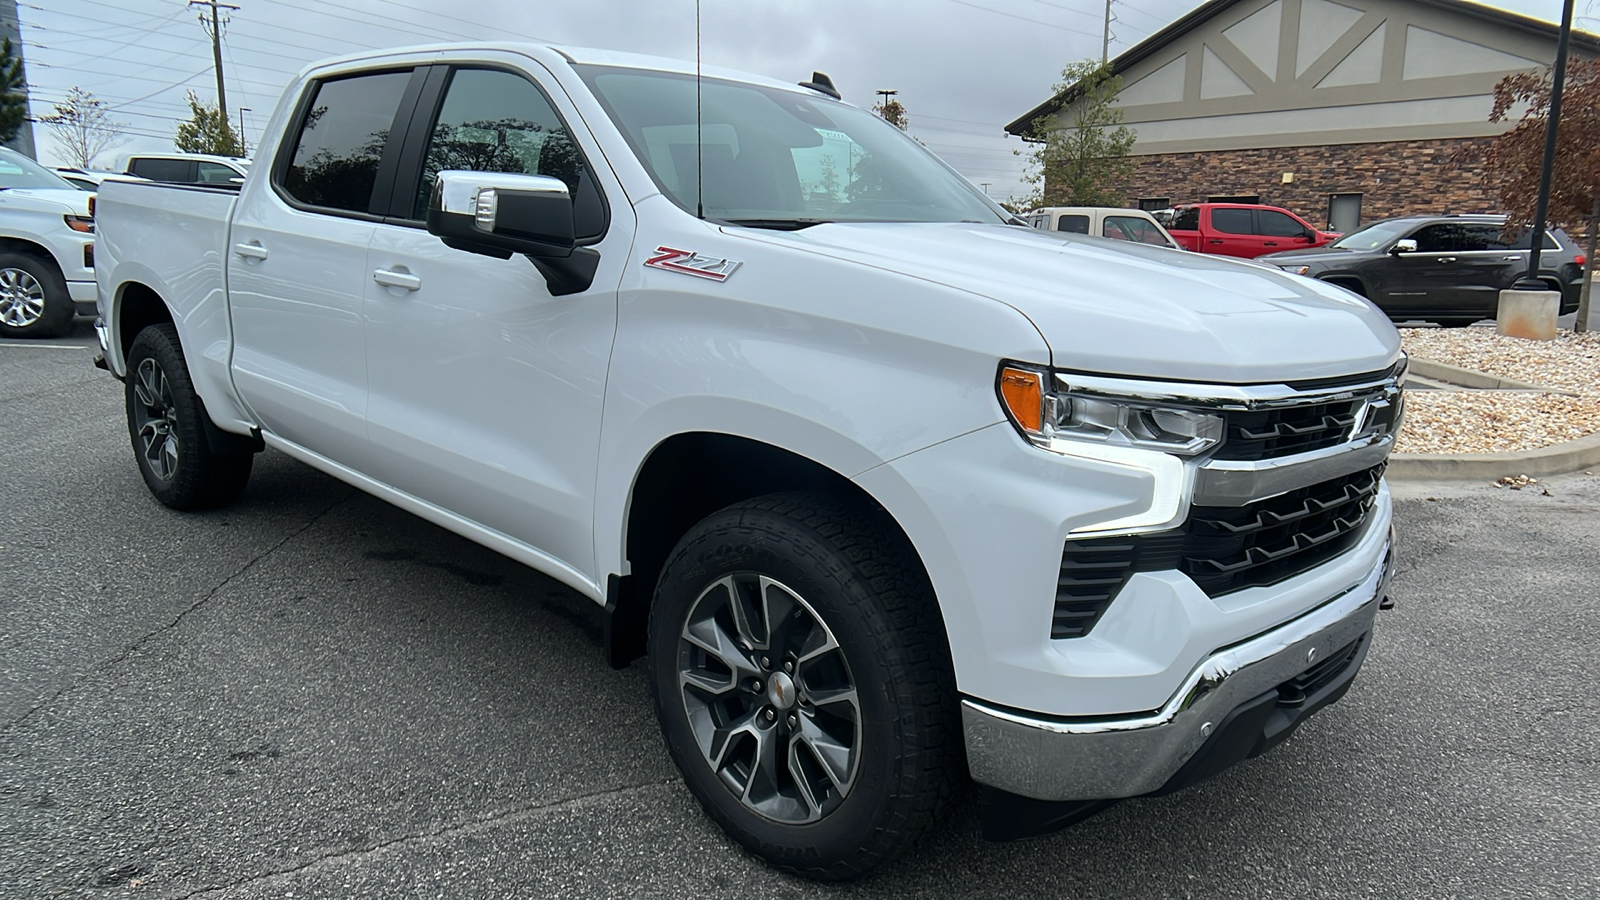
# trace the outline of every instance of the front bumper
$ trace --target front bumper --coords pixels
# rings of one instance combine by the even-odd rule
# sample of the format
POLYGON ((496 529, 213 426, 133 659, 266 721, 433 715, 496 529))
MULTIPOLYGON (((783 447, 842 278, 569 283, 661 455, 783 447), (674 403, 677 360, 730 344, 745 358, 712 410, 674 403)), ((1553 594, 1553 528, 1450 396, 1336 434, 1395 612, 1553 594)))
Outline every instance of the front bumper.
POLYGON ((86 316, 95 314, 97 296, 96 282, 92 281, 68 281, 67 284, 69 296, 75 305, 77 314, 86 316))
POLYGON ((1393 568, 1392 541, 1386 543, 1377 565, 1357 584, 1302 617, 1236 645, 1220 649, 1202 661, 1158 711, 1132 717, 1081 718, 1047 717, 1003 708, 978 700, 964 699, 962 712, 970 770, 976 782, 1020 797, 1053 802, 1127 798, 1180 787, 1281 741, 1311 713, 1340 696, 1361 663, 1379 604, 1385 596, 1393 568), (1270 733, 1240 735, 1239 716, 1248 706, 1257 721, 1272 712, 1273 694, 1331 655, 1351 651, 1343 669, 1327 675, 1317 695, 1286 706, 1289 712, 1264 722, 1270 733), (1185 770, 1190 761, 1213 755, 1213 740, 1244 746, 1245 753, 1224 751, 1199 773, 1185 770))

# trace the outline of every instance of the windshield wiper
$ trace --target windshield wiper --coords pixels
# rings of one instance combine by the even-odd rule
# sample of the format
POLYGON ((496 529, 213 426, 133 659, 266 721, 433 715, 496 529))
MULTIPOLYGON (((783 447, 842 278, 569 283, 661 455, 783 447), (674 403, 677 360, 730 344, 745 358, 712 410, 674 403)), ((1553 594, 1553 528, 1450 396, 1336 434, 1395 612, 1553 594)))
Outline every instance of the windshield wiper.
POLYGON ((762 229, 790 231, 795 231, 821 224, 831 224, 832 220, 803 218, 735 218, 720 220, 729 224, 762 229))

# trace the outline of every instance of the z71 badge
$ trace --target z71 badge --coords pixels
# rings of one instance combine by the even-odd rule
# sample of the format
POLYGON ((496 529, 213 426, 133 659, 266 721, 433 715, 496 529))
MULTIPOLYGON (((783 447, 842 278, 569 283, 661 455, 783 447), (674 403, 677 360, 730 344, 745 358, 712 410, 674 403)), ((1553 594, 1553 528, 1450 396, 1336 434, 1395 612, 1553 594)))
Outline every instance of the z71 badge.
POLYGON ((655 254, 644 262, 646 266, 723 282, 740 267, 741 262, 728 259, 703 256, 695 252, 664 247, 656 248, 655 254))

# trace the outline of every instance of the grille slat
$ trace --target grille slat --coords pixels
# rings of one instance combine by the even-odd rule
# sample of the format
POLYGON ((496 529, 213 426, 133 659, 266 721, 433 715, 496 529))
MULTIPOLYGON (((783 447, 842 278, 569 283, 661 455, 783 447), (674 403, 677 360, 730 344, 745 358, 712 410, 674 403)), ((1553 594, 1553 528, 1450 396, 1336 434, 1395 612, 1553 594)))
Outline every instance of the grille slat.
POLYGON ((1088 634, 1134 572, 1177 570, 1187 575, 1212 598, 1250 587, 1269 585, 1299 575, 1350 549, 1360 538, 1379 492, 1384 463, 1371 468, 1239 507, 1192 507, 1186 524, 1172 531, 1137 536, 1066 541, 1062 557, 1051 631, 1052 638, 1072 638, 1088 634))

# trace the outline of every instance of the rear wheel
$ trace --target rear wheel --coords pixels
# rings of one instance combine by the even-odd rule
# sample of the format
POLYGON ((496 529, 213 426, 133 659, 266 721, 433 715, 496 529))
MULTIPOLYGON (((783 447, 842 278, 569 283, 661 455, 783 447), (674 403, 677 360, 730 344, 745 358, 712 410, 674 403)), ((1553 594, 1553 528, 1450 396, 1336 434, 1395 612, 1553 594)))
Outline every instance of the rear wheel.
POLYGON ((165 323, 149 326, 139 333, 128 352, 125 397, 129 430, 139 469, 150 491, 161 503, 174 509, 187 510, 221 506, 235 499, 246 487, 253 463, 253 453, 215 453, 206 438, 204 406, 191 382, 175 327, 165 323))
POLYGON ((815 878, 855 878, 904 851, 941 818, 960 781, 960 733, 948 649, 925 575, 898 531, 881 513, 815 494, 783 494, 736 504, 699 522, 679 543, 661 576, 650 621, 650 665, 657 709, 667 746, 696 798, 728 834, 769 863, 815 878))
POLYGON ((0 336, 12 338, 58 337, 70 331, 76 310, 65 281, 55 266, 28 253, 0 253, 0 336))

